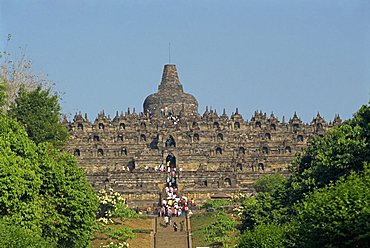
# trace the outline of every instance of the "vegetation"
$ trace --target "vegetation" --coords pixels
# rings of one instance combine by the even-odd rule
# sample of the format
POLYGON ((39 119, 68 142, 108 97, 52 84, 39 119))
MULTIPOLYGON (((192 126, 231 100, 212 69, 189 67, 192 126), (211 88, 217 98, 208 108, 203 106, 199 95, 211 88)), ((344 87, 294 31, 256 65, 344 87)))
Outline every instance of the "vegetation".
POLYGON ((3 221, 0 221, 0 247, 17 247, 40 248, 46 248, 54 246, 34 232, 28 229, 25 229, 16 225, 5 224, 3 221))
POLYGON ((236 237, 238 233, 237 226, 238 222, 236 218, 228 211, 232 209, 229 207, 235 203, 230 200, 217 199, 215 200, 208 200, 200 207, 207 212, 200 214, 195 214, 191 217, 191 221, 193 238, 193 242, 195 246, 229 247, 232 247, 236 241, 236 237))
POLYGON ((370 227, 369 223, 370 215, 370 176, 369 172, 370 146, 370 105, 363 105, 352 119, 331 130, 323 137, 317 137, 310 142, 303 155, 297 158, 292 167, 292 176, 287 180, 279 180, 277 176, 263 177, 255 184, 259 195, 255 198, 248 198, 243 201, 241 213, 242 223, 242 234, 239 240, 239 247, 368 247, 370 243, 370 227))
POLYGON ((37 144, 44 142, 51 142, 56 148, 62 148, 68 138, 68 129, 61 123, 62 115, 60 111, 60 106, 58 102, 58 94, 51 94, 51 88, 44 90, 39 86, 34 90, 28 91, 22 88, 19 90, 18 95, 14 102, 11 106, 9 112, 9 116, 12 117, 22 124, 26 129, 29 138, 37 144))
MULTIPOLYGON (((25 53, 25 49, 19 48, 18 53, 11 54, 9 51, 0 51, 0 68, 1 66, 0 76, 2 87, 5 92, 3 100, 4 100, 1 106, 4 110, 8 110, 18 96, 18 93, 21 89, 27 91, 32 91, 40 86, 44 89, 50 89, 53 84, 47 77, 41 74, 34 74, 32 70, 32 61, 28 59, 25 53)), ((7 45, 11 42, 12 35, 8 34, 7 45)))
POLYGON ((78 166, 74 156, 59 150, 67 139, 66 132, 60 122, 60 108, 57 95, 51 93, 50 88, 42 89, 43 81, 37 81, 37 77, 28 74, 30 66, 22 64, 23 60, 18 63, 6 59, 1 65, 1 74, 0 101, 1 105, 0 122, 0 227, 1 231, 0 247, 86 247, 90 242, 92 230, 96 227, 96 214, 98 207, 97 197, 85 177, 83 172, 78 166))
POLYGON ((99 231, 108 237, 111 242, 107 247, 126 247, 128 239, 137 237, 132 228, 126 226, 108 225, 111 224, 115 224, 114 220, 118 218, 122 221, 138 217, 138 214, 134 211, 128 208, 125 202, 120 193, 116 192, 112 189, 107 190, 100 190, 98 193, 99 203, 100 205, 98 213, 98 221, 100 222, 100 226, 99 231))
POLYGON ((95 225, 95 215, 97 208, 96 196, 81 170, 77 165, 75 158, 71 155, 57 151, 50 144, 44 143, 37 146, 29 139, 23 127, 14 120, 6 117, 0 117, 0 207, 2 220, 9 225, 15 225, 31 231, 35 234, 61 247, 80 247, 89 242, 91 232, 95 225))
POLYGON ((107 224, 113 222, 113 218, 120 218, 121 221, 132 218, 137 218, 138 214, 134 211, 128 208, 125 202, 120 193, 116 192, 111 188, 107 191, 103 189, 98 192, 99 203, 100 205, 98 215, 98 221, 107 224))
POLYGON ((204 230, 205 236, 206 241, 214 245, 218 245, 221 247, 226 247, 231 246, 232 241, 235 239, 235 232, 237 231, 236 226, 237 223, 235 219, 231 216, 222 211, 220 211, 215 214, 215 220, 211 222, 208 226, 206 226, 204 230))
MULTIPOLYGON (((0 56, 3 60, 1 64, 0 85, 0 247, 88 247, 92 232, 96 227, 113 242, 104 247, 127 247, 127 240, 135 237, 135 233, 148 233, 147 229, 132 229, 128 227, 114 227, 107 225, 119 220, 124 221, 138 216, 135 212, 129 209, 120 195, 112 190, 99 192, 99 201, 73 156, 61 151, 68 137, 68 131, 62 126, 58 94, 53 93, 47 81, 31 73, 31 63, 22 56, 20 60, 10 60, 10 53, 2 52, 0 56), (96 213, 101 224, 98 228, 96 222, 96 213)), ((237 198, 243 202, 239 212, 241 234, 238 241, 238 247, 370 247, 370 108, 369 104, 361 107, 353 117, 342 125, 331 130, 323 137, 314 138, 301 156, 297 157, 291 168, 291 177, 287 179, 280 175, 261 177, 256 183, 257 196, 237 198)), ((225 247, 234 245, 239 219, 226 211, 233 202, 225 200, 213 200, 205 203, 203 207, 208 212, 202 216, 193 215, 194 236, 203 244, 211 244, 225 247)))
POLYGON ((206 210, 206 211, 210 212, 218 210, 223 210, 223 208, 230 205, 232 201, 220 199, 216 199, 214 200, 209 200, 204 203, 201 207, 201 208, 206 210))

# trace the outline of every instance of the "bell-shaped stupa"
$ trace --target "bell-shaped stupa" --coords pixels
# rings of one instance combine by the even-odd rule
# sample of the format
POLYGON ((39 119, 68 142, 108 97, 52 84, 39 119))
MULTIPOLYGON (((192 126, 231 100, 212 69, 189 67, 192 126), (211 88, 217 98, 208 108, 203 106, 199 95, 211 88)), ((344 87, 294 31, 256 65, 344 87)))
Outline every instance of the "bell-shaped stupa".
POLYGON ((164 66, 161 84, 158 87, 158 92, 150 95, 146 98, 143 105, 144 113, 149 113, 155 116, 163 115, 164 113, 168 114, 169 113, 173 115, 180 115, 180 111, 182 116, 198 115, 198 103, 194 96, 190 94, 185 93, 179 79, 176 67, 174 64, 168 64, 164 66))

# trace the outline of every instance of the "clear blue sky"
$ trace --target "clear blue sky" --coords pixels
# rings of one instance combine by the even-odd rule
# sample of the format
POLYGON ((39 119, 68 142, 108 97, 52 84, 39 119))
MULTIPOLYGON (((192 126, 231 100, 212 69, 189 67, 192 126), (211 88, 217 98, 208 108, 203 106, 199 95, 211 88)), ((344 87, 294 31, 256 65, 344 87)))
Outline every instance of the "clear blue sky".
POLYGON ((65 93, 61 105, 65 113, 87 112, 91 120, 102 110, 113 116, 117 111, 126 111, 128 106, 142 112, 142 104, 146 96, 156 91, 161 78, 163 65, 168 63, 168 43, 171 42, 172 62, 176 64, 185 91, 194 95, 199 103, 199 112, 203 114, 206 104, 221 113, 224 107, 229 115, 238 107, 245 119, 250 119, 256 109, 269 114, 273 111, 280 120, 284 114, 288 120, 296 111, 304 122, 310 122, 318 111, 329 121, 338 113, 344 119, 350 118, 359 107, 370 101, 370 0, 272 0, 268 1, 256 0, 235 1, 231 0, 184 1, 164 0, 107 0, 103 1, 71 0, 0 0, 0 44, 3 51, 8 33, 13 36, 9 49, 15 52, 18 46, 26 47, 28 57, 32 58, 35 73, 44 73, 56 83, 57 90, 65 93))

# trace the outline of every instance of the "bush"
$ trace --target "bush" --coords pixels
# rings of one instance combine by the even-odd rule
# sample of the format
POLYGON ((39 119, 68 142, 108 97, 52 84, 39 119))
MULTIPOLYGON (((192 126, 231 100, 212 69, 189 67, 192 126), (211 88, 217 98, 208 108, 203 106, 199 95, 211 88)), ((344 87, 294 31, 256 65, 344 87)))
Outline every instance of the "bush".
POLYGON ((227 200, 217 199, 214 200, 210 199, 212 200, 208 200, 200 207, 208 211, 214 211, 221 210, 224 208, 222 207, 229 206, 231 203, 231 201, 227 200))
POLYGON ((299 247, 325 247, 329 246, 340 247, 369 247, 370 241, 370 227, 369 223, 370 217, 370 166, 366 165, 363 173, 353 173, 347 178, 342 178, 335 184, 331 184, 322 189, 316 190, 311 194, 306 197, 304 201, 295 205, 296 217, 299 222, 296 232, 299 247))
POLYGON ((130 227, 123 226, 119 229, 114 229, 110 227, 103 231, 109 237, 116 240, 121 241, 126 241, 129 239, 135 238, 136 236, 135 234, 130 227))
POLYGON ((125 202, 120 193, 116 192, 112 189, 109 189, 108 192, 103 189, 98 192, 98 196, 100 205, 98 215, 98 220, 106 224, 113 222, 112 218, 119 217, 122 221, 131 218, 137 218, 138 214, 134 211, 128 208, 125 202))
POLYGON ((214 220, 210 225, 206 226, 204 230, 205 236, 206 241, 215 244, 222 244, 222 247, 225 247, 233 238, 233 233, 236 232, 236 221, 231 217, 222 212, 216 214, 217 218, 215 222, 214 220))
POLYGON ((55 244, 45 240, 38 234, 28 229, 25 229, 17 225, 8 225, 0 221, 0 247, 16 247, 39 248, 46 248, 55 247, 55 244))
POLYGON ((261 224, 256 226, 253 230, 248 230, 243 233, 240 237, 238 247, 242 248, 246 247, 261 248, 285 248, 284 241, 284 229, 281 225, 273 224, 261 224))
POLYGON ((283 175, 279 174, 274 174, 272 175, 265 175, 261 177, 255 182, 254 186, 255 190, 259 193, 259 192, 272 193, 279 189, 283 188, 287 180, 286 179, 283 175))
POLYGON ((10 225, 18 226, 32 232, 34 236, 38 236, 51 241, 61 247, 83 247, 89 243, 92 229, 94 228, 97 208, 96 196, 82 171, 77 165, 75 158, 71 155, 57 151, 49 144, 42 143, 38 147, 29 139, 23 127, 13 120, 0 116, 0 201, 1 219, 10 225))

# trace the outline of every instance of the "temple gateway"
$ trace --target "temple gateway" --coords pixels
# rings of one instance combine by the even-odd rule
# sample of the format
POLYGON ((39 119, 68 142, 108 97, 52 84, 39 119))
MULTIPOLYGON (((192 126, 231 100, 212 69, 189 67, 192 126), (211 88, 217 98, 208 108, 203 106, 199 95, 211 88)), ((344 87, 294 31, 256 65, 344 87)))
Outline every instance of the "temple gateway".
POLYGON ((318 114, 309 124, 303 123, 295 113, 287 122, 283 116, 281 121, 273 115, 256 111, 250 120, 245 120, 237 109, 229 117, 224 110, 221 115, 207 107, 202 116, 198 111, 198 102, 192 94, 185 93, 174 64, 164 65, 162 78, 157 92, 148 96, 144 101, 142 113, 137 114, 135 110, 119 113, 112 119, 103 112, 92 122, 80 113, 76 114, 71 122, 65 121, 71 135, 67 148, 75 156, 85 172, 89 181, 95 189, 112 188, 125 196, 131 206, 151 206, 158 203, 163 187, 163 174, 154 171, 165 159, 169 152, 173 153, 177 160, 178 182, 179 192, 195 199, 206 199, 218 194, 245 193, 251 192, 253 183, 260 175, 275 173, 286 173, 296 154, 302 151, 311 137, 324 134, 330 128, 342 122, 338 115, 329 123, 318 114))

